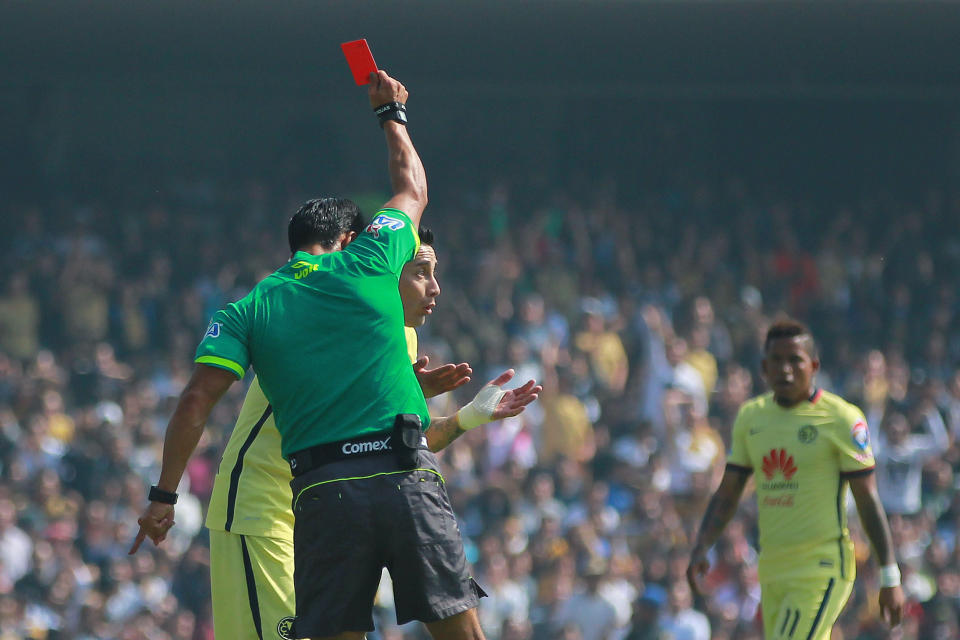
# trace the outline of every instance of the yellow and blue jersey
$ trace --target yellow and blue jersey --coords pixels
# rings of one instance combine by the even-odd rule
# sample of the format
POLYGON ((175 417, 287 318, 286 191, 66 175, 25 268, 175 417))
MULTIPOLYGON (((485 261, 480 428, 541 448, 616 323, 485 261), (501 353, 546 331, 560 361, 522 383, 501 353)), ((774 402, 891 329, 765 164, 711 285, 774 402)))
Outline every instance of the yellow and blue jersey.
POLYGON ((788 409, 775 402, 771 392, 750 400, 741 407, 733 427, 732 448, 727 461, 728 467, 754 473, 758 506, 760 544, 759 577, 762 582, 789 576, 793 577, 833 575, 852 580, 855 570, 853 547, 847 526, 846 499, 849 477, 872 472, 875 464, 867 423, 861 410, 834 394, 818 390, 808 400, 788 409))

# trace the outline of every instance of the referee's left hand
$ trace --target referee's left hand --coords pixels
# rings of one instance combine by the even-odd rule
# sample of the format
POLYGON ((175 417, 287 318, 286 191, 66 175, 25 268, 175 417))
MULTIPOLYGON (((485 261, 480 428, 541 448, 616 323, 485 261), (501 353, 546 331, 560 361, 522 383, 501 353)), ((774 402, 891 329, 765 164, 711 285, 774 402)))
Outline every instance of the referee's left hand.
POLYGON ((147 536, 152 540, 155 546, 164 540, 168 531, 174 524, 174 505, 157 502, 150 502, 148 506, 138 521, 140 528, 136 538, 127 555, 132 555, 137 551, 147 536))

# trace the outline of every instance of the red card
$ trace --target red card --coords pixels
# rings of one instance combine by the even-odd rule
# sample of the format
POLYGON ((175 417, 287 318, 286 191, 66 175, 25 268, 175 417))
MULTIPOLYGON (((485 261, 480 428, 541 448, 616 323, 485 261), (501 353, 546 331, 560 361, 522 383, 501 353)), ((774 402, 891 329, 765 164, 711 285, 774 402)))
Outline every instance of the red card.
POLYGON ((364 85, 369 83, 369 74, 377 72, 377 67, 366 40, 363 39, 342 43, 341 46, 357 85, 364 85))

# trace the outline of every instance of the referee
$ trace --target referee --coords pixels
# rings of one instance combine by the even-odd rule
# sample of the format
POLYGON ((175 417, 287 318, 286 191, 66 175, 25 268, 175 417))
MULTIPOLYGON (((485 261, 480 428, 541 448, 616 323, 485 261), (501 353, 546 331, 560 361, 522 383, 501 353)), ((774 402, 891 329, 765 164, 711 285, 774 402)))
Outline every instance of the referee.
MULTIPOLYGON (((288 463, 281 456, 281 439, 269 403, 255 376, 244 399, 237 421, 226 446, 213 487, 205 524, 210 531, 211 588, 215 636, 237 640, 289 640, 295 611, 293 576, 294 555, 293 542, 294 517, 291 508, 291 472, 288 463)), ((416 257, 404 266, 401 276, 401 299, 410 312, 405 314, 405 331, 411 362, 416 361, 417 335, 413 327, 420 326, 426 317, 425 306, 433 306, 440 289, 434 274, 435 257, 432 232, 420 230, 421 247, 416 257)), ((469 380, 469 366, 449 365, 428 371, 418 368, 418 379, 426 397, 443 393, 469 380)), ((365 225, 358 211, 353 216, 337 216, 332 220, 306 216, 318 222, 307 228, 325 245, 332 246, 347 231, 361 231, 365 225)), ((298 236, 291 234, 291 246, 300 246, 298 236)))
MULTIPOLYGON (((160 479, 151 492, 134 548, 147 536, 157 545, 173 524, 174 493, 212 407, 251 364, 273 411, 284 457, 290 461, 293 490, 296 616, 289 635, 296 638, 359 640, 372 626, 372 603, 382 566, 392 573, 399 619, 424 621, 434 637, 454 640, 483 638, 475 611, 481 591, 469 574, 461 540, 435 457, 428 449, 422 429, 430 424, 426 403, 408 359, 397 280, 402 267, 418 250, 417 226, 427 201, 426 174, 406 130, 406 88, 382 71, 371 75, 369 97, 386 135, 389 173, 394 194, 360 235, 342 250, 315 255, 311 246, 301 246, 288 263, 259 283, 247 296, 217 313, 197 351, 197 364, 167 428, 160 479)), ((356 207, 347 200, 328 199, 329 207, 356 207)))
MULTIPOLYGON (((295 519, 291 510, 290 466, 281 456, 281 441, 269 403, 255 377, 247 392, 215 479, 205 524, 210 531, 211 583, 215 637, 236 640, 288 640, 295 613, 293 532, 295 519)), ((436 396, 468 383, 471 370, 466 363, 427 369, 428 359, 417 359, 417 327, 422 326, 434 307, 441 288, 436 277, 436 256, 433 232, 420 228, 421 247, 416 256, 403 267, 399 285, 409 357, 426 398, 436 396)), ((319 219, 313 229, 325 244, 333 245, 343 232, 366 226, 356 218, 319 219)), ((535 394, 513 389, 504 395, 490 419, 497 420, 519 414, 535 394)), ((442 449, 445 418, 432 418, 428 438, 432 450, 442 449)))

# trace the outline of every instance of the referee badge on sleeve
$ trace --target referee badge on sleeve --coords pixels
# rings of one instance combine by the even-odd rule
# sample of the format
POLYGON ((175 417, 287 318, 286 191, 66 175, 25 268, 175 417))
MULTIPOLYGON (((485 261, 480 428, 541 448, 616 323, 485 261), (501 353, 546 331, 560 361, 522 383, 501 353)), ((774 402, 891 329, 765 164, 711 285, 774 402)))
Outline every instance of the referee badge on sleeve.
POLYGON ((387 229, 395 231, 403 228, 407 224, 402 220, 383 214, 378 214, 373 220, 364 230, 379 239, 381 229, 387 229))

